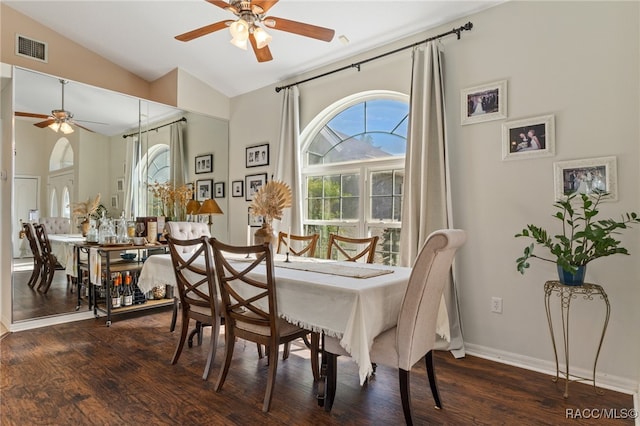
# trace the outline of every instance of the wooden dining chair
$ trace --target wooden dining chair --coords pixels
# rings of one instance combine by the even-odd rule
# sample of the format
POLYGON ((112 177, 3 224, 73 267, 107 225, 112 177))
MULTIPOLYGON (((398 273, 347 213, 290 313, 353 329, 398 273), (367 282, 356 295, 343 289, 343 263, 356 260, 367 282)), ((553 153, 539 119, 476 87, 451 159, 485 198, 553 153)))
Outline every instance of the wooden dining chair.
POLYGON ((327 259, 343 260, 356 262, 360 259, 364 259, 366 263, 373 263, 375 254, 375 250, 379 237, 375 236, 366 238, 352 238, 338 235, 330 232, 328 242, 327 259))
POLYGON ((33 255, 34 262, 31 276, 28 282, 28 287, 33 288, 40 280, 43 266, 43 262, 40 248, 37 239, 34 226, 32 223, 23 223, 23 229, 33 255))
MULTIPOLYGON (((170 221, 165 223, 165 230, 166 234, 176 239, 184 240, 197 239, 202 236, 211 237, 209 226, 205 223, 180 221, 170 221)), ((170 330, 172 333, 175 329, 180 302, 178 297, 174 297, 173 311, 170 326, 170 330)), ((180 250, 184 253, 191 251, 195 248, 187 246, 181 246, 180 250)), ((201 345, 202 339, 201 334, 198 334, 198 340, 201 345)))
POLYGON ((255 342, 269 348, 268 354, 269 373, 263 405, 263 412, 269 411, 276 378, 279 345, 301 337, 310 332, 284 320, 278 316, 276 285, 272 253, 269 244, 241 247, 225 244, 215 239, 210 239, 225 320, 225 360, 216 385, 216 391, 221 391, 230 367, 236 337, 255 342), (227 257, 231 255, 250 255, 251 261, 234 262, 227 257), (258 268, 264 268, 264 272, 256 272, 258 268))
MULTIPOLYGON (((458 229, 443 229, 430 234, 417 257, 412 269, 408 284, 398 317, 397 325, 375 337, 370 352, 371 362, 398 368, 401 399, 406 425, 412 425, 410 390, 410 371, 413 366, 424 357, 426 365, 428 378, 435 404, 439 410, 442 406, 437 387, 432 352, 435 344, 437 316, 444 288, 449 280, 452 263, 457 250, 463 245, 466 239, 466 232, 458 229)), ((326 383, 323 390, 319 395, 319 404, 324 406, 326 411, 330 411, 335 397, 337 370, 337 355, 349 355, 340 345, 337 338, 325 336, 323 351, 323 372, 326 372, 326 383)))
POLYGON ((288 234, 284 232, 280 231, 278 237, 277 253, 286 253, 287 247, 287 239, 289 243, 290 254, 297 256, 301 256, 314 257, 317 244, 319 238, 319 234, 301 235, 288 234))
POLYGON ((196 320, 196 327, 189 338, 190 343, 194 334, 199 333, 198 341, 201 345, 202 326, 212 326, 209 351, 202 379, 207 380, 215 357, 221 322, 216 289, 211 252, 207 237, 184 240, 168 236, 167 239, 178 290, 178 294, 182 307, 182 313, 180 337, 171 362, 172 366, 176 364, 182 352, 187 335, 190 319, 196 320), (199 259, 204 259, 204 265, 195 264, 199 259), (187 251, 182 250, 187 247, 191 249, 187 251))
POLYGON ((38 244, 40 249, 42 264, 40 285, 39 283, 37 290, 46 293, 49 289, 53 280, 54 274, 58 263, 57 258, 53 255, 50 242, 47 233, 46 226, 42 224, 35 224, 34 226, 38 244))

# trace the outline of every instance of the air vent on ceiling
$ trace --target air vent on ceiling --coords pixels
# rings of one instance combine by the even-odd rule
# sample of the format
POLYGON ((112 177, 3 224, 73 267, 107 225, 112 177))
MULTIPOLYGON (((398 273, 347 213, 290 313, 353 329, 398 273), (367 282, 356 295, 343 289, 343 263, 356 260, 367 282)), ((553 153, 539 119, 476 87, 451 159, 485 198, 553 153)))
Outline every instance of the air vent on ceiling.
POLYGON ((31 39, 16 33, 16 55, 33 59, 38 60, 44 62, 48 62, 48 48, 47 43, 31 39))

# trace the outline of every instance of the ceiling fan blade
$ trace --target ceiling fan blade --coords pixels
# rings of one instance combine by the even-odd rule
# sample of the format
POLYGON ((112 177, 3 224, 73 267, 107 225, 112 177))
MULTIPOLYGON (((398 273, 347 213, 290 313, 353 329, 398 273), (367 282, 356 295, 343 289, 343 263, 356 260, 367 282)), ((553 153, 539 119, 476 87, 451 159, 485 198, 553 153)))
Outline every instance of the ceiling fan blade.
POLYGON ((77 123, 76 121, 71 121, 70 123, 73 125, 83 129, 90 132, 95 133, 94 131, 77 123))
POLYGON ((229 3, 224 1, 218 0, 205 0, 209 3, 219 7, 223 9, 228 9, 235 10, 235 8, 229 3))
POLYGON ((55 119, 51 118, 42 122, 34 123, 35 126, 40 128, 44 128, 55 122, 55 119))
POLYGON ((291 20, 275 17, 268 17, 263 20, 263 22, 267 27, 300 35, 328 42, 332 40, 335 34, 333 29, 326 28, 291 20))
POLYGON ((257 43, 253 34, 250 34, 249 39, 251 45, 258 61, 259 62, 267 62, 272 60, 273 58, 271 54, 270 50, 268 46, 266 46, 260 49, 257 48, 257 43))
POLYGON ((260 13, 265 13, 279 1, 277 0, 256 0, 251 2, 252 6, 257 6, 261 8, 262 12, 260 13))
POLYGON ((50 117, 49 115, 30 113, 26 112, 22 112, 16 111, 14 116, 23 117, 33 118, 44 119, 49 119, 50 117))
POLYGON ((194 39, 214 32, 225 28, 234 21, 228 20, 226 21, 222 21, 207 25, 202 27, 185 33, 174 37, 176 39, 184 42, 189 41, 194 39))

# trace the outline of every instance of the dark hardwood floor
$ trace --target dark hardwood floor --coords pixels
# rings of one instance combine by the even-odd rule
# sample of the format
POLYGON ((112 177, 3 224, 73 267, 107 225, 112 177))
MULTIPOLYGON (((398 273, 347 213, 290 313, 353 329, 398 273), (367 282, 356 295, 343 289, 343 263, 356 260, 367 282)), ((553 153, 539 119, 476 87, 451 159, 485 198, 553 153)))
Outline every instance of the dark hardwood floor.
MULTIPOLYGON (((232 368, 221 393, 213 391, 223 354, 222 338, 210 380, 201 380, 206 357, 208 329, 203 346, 185 349, 177 365, 169 365, 178 334, 169 332, 170 310, 161 309, 117 316, 111 327, 106 327, 103 318, 59 325, 9 334, 0 341, 0 424, 5 425, 132 425, 136 424, 163 425, 273 424, 278 425, 394 425, 404 423, 398 390, 397 372, 379 365, 376 375, 363 387, 359 387, 356 365, 346 357, 339 357, 337 396, 332 412, 327 413, 317 405, 307 350, 301 346, 294 347, 288 360, 279 362, 273 402, 269 414, 261 411, 267 376, 266 360, 258 360, 256 346, 239 341, 236 346, 232 368)), ((415 424, 479 425, 508 424, 572 424, 633 424, 633 419, 566 419, 566 409, 615 409, 618 413, 633 408, 632 396, 607 390, 600 396, 587 384, 571 383, 569 399, 562 398, 562 385, 553 383, 549 376, 469 356, 456 361, 449 353, 438 352, 434 358, 443 405, 443 410, 435 410, 423 363, 419 363, 412 372, 412 397, 415 424)))

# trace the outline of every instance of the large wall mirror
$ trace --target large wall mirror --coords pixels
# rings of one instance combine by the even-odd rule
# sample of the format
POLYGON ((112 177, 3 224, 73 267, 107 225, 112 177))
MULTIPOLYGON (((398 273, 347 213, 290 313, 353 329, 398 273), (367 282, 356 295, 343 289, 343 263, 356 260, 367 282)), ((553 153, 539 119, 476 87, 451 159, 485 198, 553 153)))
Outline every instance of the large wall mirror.
MULTIPOLYGON (((160 216, 151 198, 149 184, 172 182, 176 168, 174 151, 178 139, 182 140, 186 183, 195 184, 196 180, 228 183, 228 121, 140 99, 57 77, 15 67, 12 74, 15 148, 13 173, 12 222, 12 323, 77 312, 77 289, 67 285, 65 270, 56 271, 54 285, 45 293, 27 286, 34 260, 27 240, 20 235, 21 222, 47 217, 69 217, 71 221, 70 234, 81 233, 70 207, 71 203, 93 199, 100 193, 100 202, 111 217, 118 218, 124 210, 127 216, 160 216), (57 129, 48 128, 45 116, 56 114, 56 110, 63 110, 72 114, 70 129, 63 126, 57 129), (196 157, 212 159, 205 170, 196 170, 196 157)), ((224 240, 228 239, 227 219, 228 215, 227 190, 224 197, 215 199, 225 214, 214 217, 213 235, 224 240)), ((88 312, 86 301, 78 312, 88 312)))

